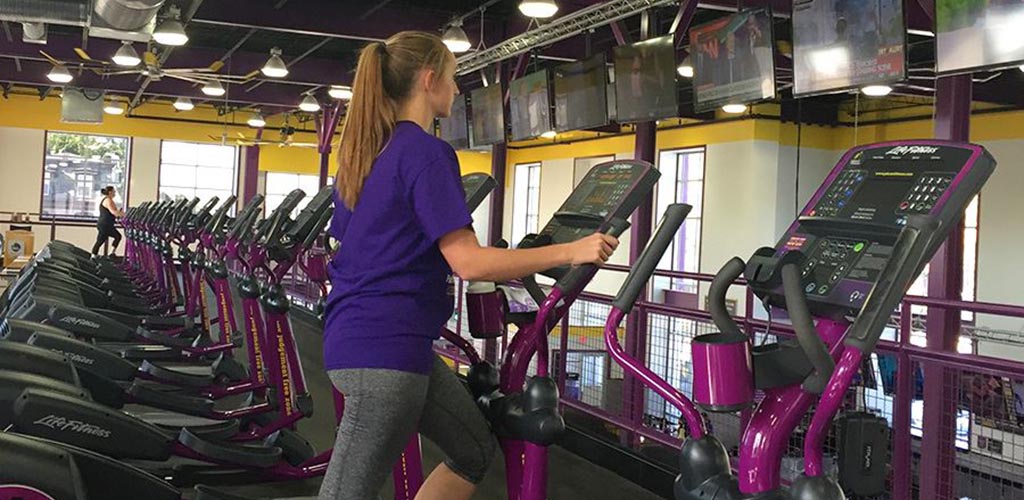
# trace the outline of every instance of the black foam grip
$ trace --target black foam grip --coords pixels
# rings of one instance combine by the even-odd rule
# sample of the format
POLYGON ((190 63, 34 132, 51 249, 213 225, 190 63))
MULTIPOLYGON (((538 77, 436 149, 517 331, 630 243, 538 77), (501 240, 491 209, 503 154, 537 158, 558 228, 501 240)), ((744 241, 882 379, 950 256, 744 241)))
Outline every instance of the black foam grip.
POLYGON ((816 370, 804 382, 802 386, 807 391, 814 394, 820 394, 825 388, 834 370, 835 364, 828 351, 827 347, 817 334, 803 288, 800 267, 794 263, 786 263, 781 270, 782 280, 787 310, 801 348, 816 370))
POLYGON ((734 257, 723 266, 715 276, 709 288, 708 297, 709 308, 712 319, 718 329, 723 333, 736 338, 745 337, 742 331, 729 313, 726 304, 726 298, 729 287, 735 280, 741 276, 746 268, 746 264, 739 257, 734 257))
POLYGON ((891 315, 918 274, 929 252, 932 243, 941 228, 939 219, 933 216, 911 215, 908 219, 906 227, 902 230, 892 251, 891 257, 879 274, 879 278, 869 294, 857 318, 851 327, 844 343, 849 346, 856 347, 863 353, 870 353, 879 339, 891 315))
POLYGON ((613 306, 627 313, 631 310, 637 298, 656 268, 659 262, 691 210, 692 206, 679 203, 668 206, 664 215, 652 238, 629 273, 613 302, 613 306))
MULTIPOLYGON (((558 281, 555 286, 565 292, 575 289, 580 281, 596 272, 596 266, 592 265, 572 266, 558 281)), ((615 218, 609 221, 608 226, 604 233, 617 238, 621 236, 631 226, 627 219, 620 218, 615 218)))
POLYGON ((256 194, 248 201, 242 211, 236 217, 234 223, 229 229, 228 234, 228 238, 244 238, 247 232, 252 230, 255 219, 258 215, 264 201, 264 197, 260 194, 256 194))

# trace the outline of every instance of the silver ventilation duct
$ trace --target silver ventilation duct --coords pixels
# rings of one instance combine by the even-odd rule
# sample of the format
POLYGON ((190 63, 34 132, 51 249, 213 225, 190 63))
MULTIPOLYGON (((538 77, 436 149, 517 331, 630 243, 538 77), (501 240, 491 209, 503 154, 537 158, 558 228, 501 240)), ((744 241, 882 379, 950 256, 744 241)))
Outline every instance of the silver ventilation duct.
POLYGON ((42 23, 81 26, 87 26, 90 13, 90 3, 86 0, 0 0, 0 20, 27 23, 42 23))
POLYGON ((165 0, 95 0, 94 15, 109 28, 125 31, 139 31, 144 29, 155 17, 165 0))

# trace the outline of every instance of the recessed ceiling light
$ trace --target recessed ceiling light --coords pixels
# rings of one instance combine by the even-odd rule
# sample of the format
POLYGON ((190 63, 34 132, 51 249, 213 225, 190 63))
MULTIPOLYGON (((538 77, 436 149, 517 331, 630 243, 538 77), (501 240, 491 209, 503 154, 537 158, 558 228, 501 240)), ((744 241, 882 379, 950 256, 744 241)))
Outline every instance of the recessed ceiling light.
POLYGON ((893 89, 887 85, 870 85, 862 88, 861 90, 865 95, 875 97, 882 97, 887 95, 891 93, 893 89))
POLYGON ((727 104, 722 107, 722 111, 726 113, 733 114, 737 114, 745 112, 747 110, 747 106, 743 104, 727 104))
POLYGON ((178 97, 173 104, 174 108, 180 111, 190 111, 194 109, 194 105, 190 98, 186 97, 178 97))

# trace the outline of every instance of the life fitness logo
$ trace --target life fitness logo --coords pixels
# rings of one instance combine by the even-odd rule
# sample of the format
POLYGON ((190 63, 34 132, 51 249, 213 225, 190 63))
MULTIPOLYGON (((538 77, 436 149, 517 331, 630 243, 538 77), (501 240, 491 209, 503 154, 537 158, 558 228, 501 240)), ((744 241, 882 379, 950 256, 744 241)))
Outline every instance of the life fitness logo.
POLYGON ((51 414, 34 422, 34 424, 44 426, 57 431, 78 433, 105 439, 109 438, 112 434, 112 432, 99 426, 87 423, 82 421, 70 419, 51 414))
POLYGON ((892 155, 901 156, 909 154, 933 154, 939 151, 939 147, 929 146, 899 146, 893 148, 886 152, 886 155, 892 155))
POLYGON ((60 322, 64 323, 71 324, 78 326, 84 326, 89 327, 97 330, 100 326, 98 323, 81 318, 76 317, 72 316, 66 316, 62 318, 61 317, 60 322))

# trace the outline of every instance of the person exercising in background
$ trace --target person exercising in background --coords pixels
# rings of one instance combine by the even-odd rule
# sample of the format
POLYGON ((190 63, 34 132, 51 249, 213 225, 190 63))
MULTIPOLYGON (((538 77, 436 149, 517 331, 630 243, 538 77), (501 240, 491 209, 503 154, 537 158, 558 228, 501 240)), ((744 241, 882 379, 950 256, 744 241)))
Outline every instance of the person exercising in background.
POLYGON ((319 493, 320 500, 364 500, 376 498, 406 444, 417 431, 438 445, 448 457, 427 478, 416 499, 468 500, 489 467, 498 444, 485 419, 458 378, 433 352, 433 343, 452 314, 454 302, 447 285, 451 271, 466 280, 506 281, 562 265, 604 264, 619 243, 608 235, 595 234, 572 243, 517 250, 481 247, 473 231, 461 184, 459 163, 452 147, 429 132, 436 117, 448 117, 458 89, 455 80, 456 60, 437 35, 423 32, 400 32, 384 42, 370 43, 360 53, 339 152, 334 215, 329 231, 341 245, 329 268, 332 286, 325 312, 324 361, 333 385, 345 396, 345 405, 330 463, 319 493))
POLYGON ((103 197, 99 205, 99 217, 97 221, 98 236, 95 244, 92 250, 92 255, 99 255, 99 251, 102 246, 106 244, 109 238, 113 238, 113 242, 110 254, 113 256, 122 238, 121 233, 115 228, 115 217, 124 217, 124 212, 119 209, 114 200, 116 192, 114 186, 108 186, 100 190, 103 197))

